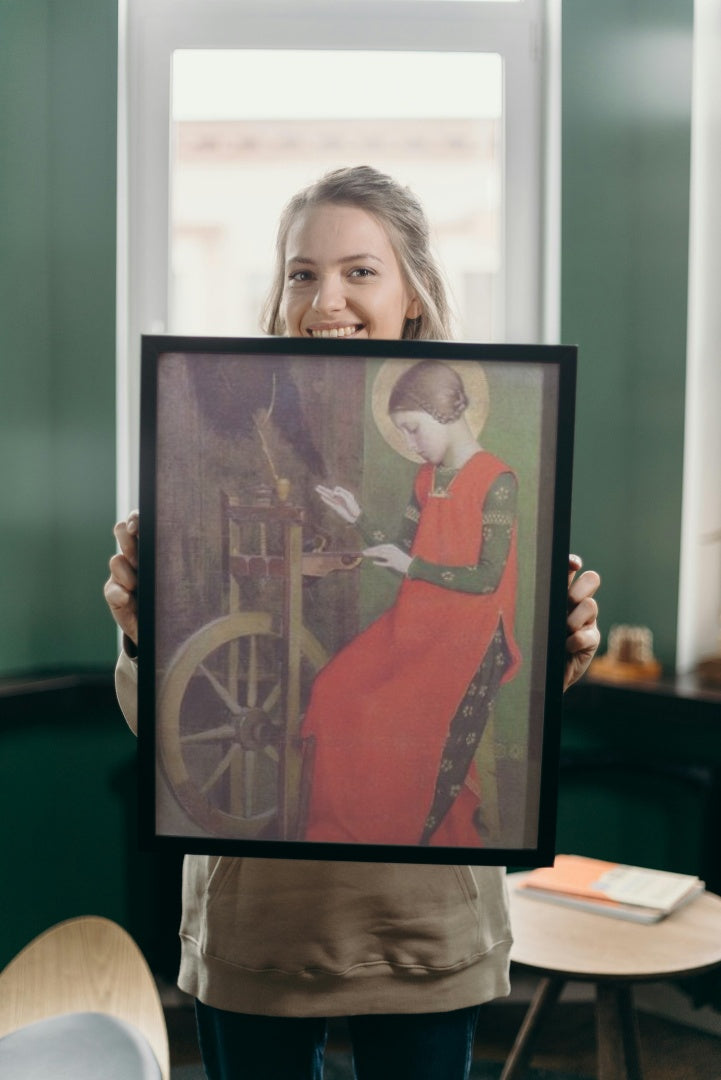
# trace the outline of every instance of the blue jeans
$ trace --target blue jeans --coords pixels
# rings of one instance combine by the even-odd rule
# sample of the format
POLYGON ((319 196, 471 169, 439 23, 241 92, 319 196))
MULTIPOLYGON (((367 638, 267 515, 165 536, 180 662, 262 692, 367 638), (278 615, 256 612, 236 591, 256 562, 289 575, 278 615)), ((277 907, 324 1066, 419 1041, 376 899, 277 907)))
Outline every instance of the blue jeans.
MULTIPOLYGON (((326 1018, 294 1018, 259 1016, 222 1011, 196 1001, 196 1013, 201 1053, 208 1080, 321 1080, 327 1032, 326 1018)), ((348 1018, 356 1080, 467 1080, 471 1066, 474 1035, 479 1009, 475 1007, 443 1013, 352 1016, 348 1018)))

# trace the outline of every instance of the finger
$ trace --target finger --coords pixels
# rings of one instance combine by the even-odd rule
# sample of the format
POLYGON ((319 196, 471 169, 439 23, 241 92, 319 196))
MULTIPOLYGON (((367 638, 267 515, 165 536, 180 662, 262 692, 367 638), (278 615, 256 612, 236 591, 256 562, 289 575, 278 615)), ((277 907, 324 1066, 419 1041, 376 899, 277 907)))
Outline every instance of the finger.
POLYGON ((566 623, 568 634, 573 633, 584 627, 590 627, 595 625, 598 615, 598 604, 592 596, 587 596, 572 608, 568 612, 566 623))
POLYGON ((362 555, 372 560, 375 565, 387 565, 387 553, 382 545, 374 547, 371 547, 363 550, 362 555))
POLYGON ((120 554, 116 554, 109 559, 110 576, 110 580, 129 592, 135 592, 137 588, 137 573, 134 565, 129 561, 125 555, 120 554))
POLYGON ((586 598, 594 595, 600 586, 601 582, 601 578, 597 572, 590 570, 584 572, 569 585, 569 590, 568 594, 569 602, 569 607, 578 604, 586 598))
POLYGON ((104 596, 115 621, 120 628, 137 645, 138 635, 137 608, 135 595, 131 593, 111 577, 104 586, 104 596))
POLYGON ((114 613, 127 611, 134 602, 134 595, 120 584, 117 580, 111 577, 106 582, 104 586, 104 595, 108 605, 114 613))
POLYGON ((580 555, 571 553, 568 557, 569 574, 575 574, 583 567, 583 561, 580 555))
POLYGON ((580 631, 579 634, 574 634, 568 638, 566 645, 566 651, 568 659, 566 665, 574 674, 574 679, 579 677, 587 670, 595 656, 599 645, 599 635, 592 631, 580 631))
POLYGON ((345 507, 345 500, 333 491, 327 490, 325 491, 319 491, 321 499, 325 504, 334 509, 345 507))
POLYGON ((575 626, 569 626, 566 639, 566 646, 568 651, 575 652, 580 651, 586 648, 596 648, 600 642, 600 632, 595 618, 575 626))
POLYGON ((568 563, 568 588, 570 589, 575 576, 582 568, 583 562, 580 556, 573 554, 569 554, 568 563))
POLYGON ((113 531, 117 542, 124 557, 129 561, 132 566, 137 567, 138 563, 138 518, 131 515, 126 521, 121 521, 116 524, 113 531))

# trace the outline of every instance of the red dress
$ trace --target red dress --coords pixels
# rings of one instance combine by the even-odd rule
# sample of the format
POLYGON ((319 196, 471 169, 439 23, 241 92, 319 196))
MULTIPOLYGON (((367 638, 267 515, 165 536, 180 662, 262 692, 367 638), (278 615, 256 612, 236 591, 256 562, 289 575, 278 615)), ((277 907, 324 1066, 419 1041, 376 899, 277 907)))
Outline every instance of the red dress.
MULTIPOLYGON (((450 725, 490 647, 500 623, 511 659, 501 681, 509 679, 520 661, 513 635, 517 578, 515 525, 509 552, 498 587, 492 593, 477 595, 440 586, 406 576, 392 606, 337 654, 316 677, 301 734, 315 737, 315 759, 305 839, 310 841, 376 844, 418 845, 432 802, 450 725)), ((490 486, 508 467, 493 455, 480 450, 458 471, 445 497, 432 496, 433 466, 422 465, 414 483, 420 516, 410 555, 447 567, 475 566, 480 560, 483 541, 483 503, 490 486)), ((472 765, 464 784, 429 843, 444 846, 480 846, 479 834, 472 821, 479 801, 472 765)))

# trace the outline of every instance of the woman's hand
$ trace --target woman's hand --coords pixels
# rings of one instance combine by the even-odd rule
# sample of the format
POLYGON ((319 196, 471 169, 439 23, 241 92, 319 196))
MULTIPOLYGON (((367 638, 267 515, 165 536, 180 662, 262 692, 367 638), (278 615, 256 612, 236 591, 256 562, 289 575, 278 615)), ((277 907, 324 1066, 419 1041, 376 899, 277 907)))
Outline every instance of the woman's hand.
POLYGON ((409 555, 393 544, 382 544, 366 548, 361 554, 371 559, 377 565, 394 570, 405 576, 412 560, 409 555))
POLYGON ((564 691, 580 679, 587 669, 597 650, 600 640, 600 633, 597 626, 598 605, 593 597, 600 585, 600 576, 594 571, 587 571, 576 578, 576 573, 582 569, 582 560, 573 554, 569 558, 568 587, 568 605, 566 651, 567 655, 563 687, 564 691))
POLYGON ((116 524, 113 531, 121 551, 109 560, 110 576, 104 586, 104 595, 114 619, 124 634, 136 645, 138 641, 137 590, 139 515, 137 510, 131 512, 126 520, 116 524))
POLYGON ((316 485, 315 490, 320 496, 323 502, 349 524, 355 524, 361 513, 361 508, 353 494, 345 488, 338 486, 331 488, 321 485, 316 485))

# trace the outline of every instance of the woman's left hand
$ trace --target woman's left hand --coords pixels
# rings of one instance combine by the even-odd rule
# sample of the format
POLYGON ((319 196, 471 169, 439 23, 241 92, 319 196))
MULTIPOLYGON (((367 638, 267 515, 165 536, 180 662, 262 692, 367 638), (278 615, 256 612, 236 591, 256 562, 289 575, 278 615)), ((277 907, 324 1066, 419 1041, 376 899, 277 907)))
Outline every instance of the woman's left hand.
POLYGON ((600 642, 600 633, 597 626, 598 607, 594 596, 601 583, 599 575, 594 571, 587 571, 575 577, 582 567, 582 561, 578 556, 570 555, 568 577, 568 605, 566 651, 567 655, 563 687, 564 691, 580 679, 589 666, 600 642))
POLYGON ((363 555, 372 559, 375 564, 384 567, 394 570, 401 574, 405 575, 411 562, 411 557, 393 544, 381 544, 364 549, 363 555))

